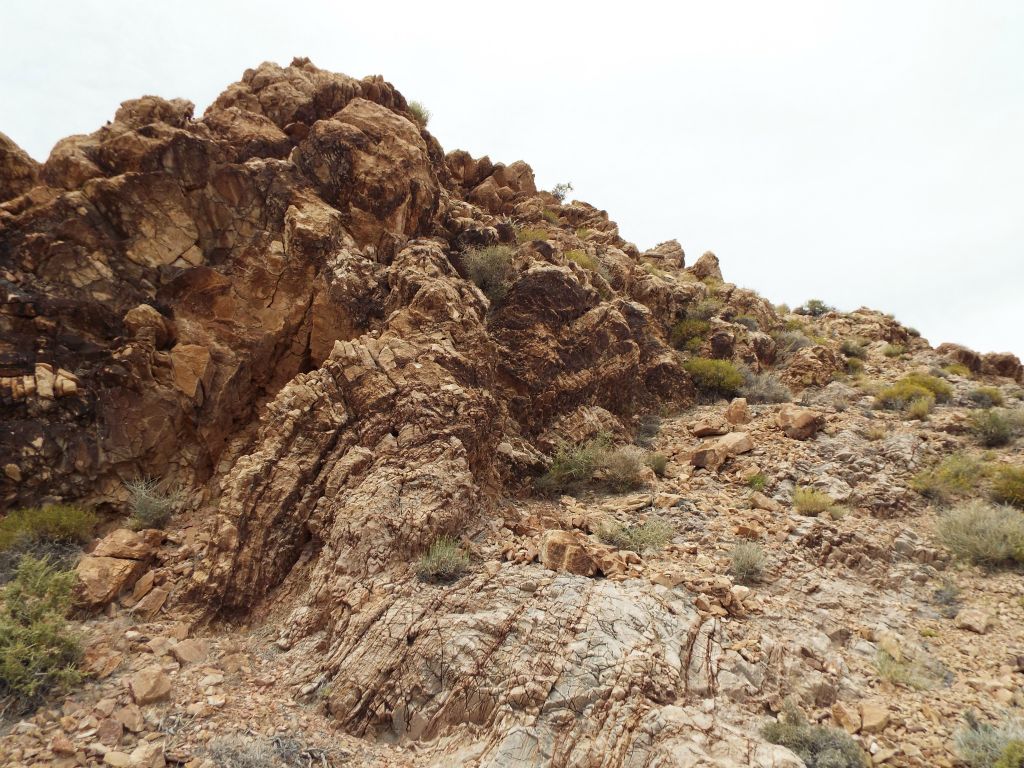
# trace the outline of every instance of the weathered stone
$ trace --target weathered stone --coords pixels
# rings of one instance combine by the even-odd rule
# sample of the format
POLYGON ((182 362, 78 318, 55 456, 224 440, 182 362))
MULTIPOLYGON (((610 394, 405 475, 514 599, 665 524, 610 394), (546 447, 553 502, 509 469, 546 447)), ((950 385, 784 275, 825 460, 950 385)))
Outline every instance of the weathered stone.
POLYGON ((546 567, 555 571, 564 571, 578 575, 587 576, 594 576, 598 570, 598 565, 594 557, 590 554, 587 538, 578 532, 553 530, 545 534, 540 546, 540 561, 546 567))
POLYGON ((79 595, 84 604, 97 607, 107 604, 131 584, 143 566, 139 561, 119 558, 85 555, 79 562, 76 568, 80 586, 79 595))
POLYGON ((713 440, 707 441, 691 455, 690 462, 695 466, 715 471, 730 457, 753 450, 753 443, 748 433, 734 432, 713 440))
POLYGON ((710 415, 701 420, 695 421, 690 424, 690 430, 695 437, 703 437, 723 435, 729 433, 731 428, 729 421, 722 417, 715 415, 710 415))
POLYGON ((171 691, 171 683, 170 679, 159 666, 151 666, 138 671, 130 679, 130 687, 134 701, 139 705, 143 706, 168 699, 171 691))
POLYGON ((736 425, 748 423, 751 419, 746 398, 734 398, 727 407, 724 415, 727 421, 731 424, 736 425))
POLYGON ((140 560, 145 560, 151 557, 156 552, 163 538, 162 531, 150 529, 137 532, 127 529, 117 529, 106 536, 100 541, 92 552, 93 556, 140 560))
POLYGON ((992 616, 983 610, 971 608, 964 608, 958 612, 955 618, 955 624, 958 628, 965 629, 978 634, 987 634, 993 624, 993 620, 992 616))
POLYGON ((867 700, 861 702, 859 708, 861 720, 861 730, 865 733, 878 733, 884 730, 888 726, 890 718, 889 708, 882 702, 875 700, 867 700))
POLYGON ((200 639, 194 638, 181 641, 170 649, 170 653, 182 664, 189 664, 203 661, 207 656, 209 652, 209 645, 207 641, 200 639))
POLYGON ((783 404, 776 416, 776 423, 788 437, 800 440, 806 440, 815 436, 825 423, 825 417, 820 413, 811 409, 801 407, 790 404, 783 404))

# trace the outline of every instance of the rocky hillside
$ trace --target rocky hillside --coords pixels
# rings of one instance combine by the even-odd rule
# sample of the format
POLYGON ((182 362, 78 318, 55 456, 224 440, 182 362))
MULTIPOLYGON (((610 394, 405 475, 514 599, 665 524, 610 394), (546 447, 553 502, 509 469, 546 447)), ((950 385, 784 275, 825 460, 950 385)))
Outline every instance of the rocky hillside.
POLYGON ((65 138, 40 166, 0 134, 0 506, 12 521, 58 504, 91 512, 83 555, 76 561, 74 625, 82 633, 84 682, 52 693, 34 712, 9 701, 0 750, 9 765, 228 766, 300 765, 661 768, 672 766, 954 766, 967 752, 954 741, 966 715, 997 725, 1024 706, 1024 577, 1024 464, 1020 444, 1024 368, 1014 356, 930 344, 890 316, 864 309, 844 315, 814 301, 794 313, 725 281, 713 253, 688 263, 676 240, 641 253, 600 209, 536 189, 531 168, 442 150, 418 108, 380 77, 357 80, 296 61, 249 70, 196 120, 192 103, 149 96, 123 103, 112 121, 91 135, 65 138), (803 728, 839 751, 814 757, 789 732, 803 728), (146 516, 139 499, 174 513, 167 522, 146 516))

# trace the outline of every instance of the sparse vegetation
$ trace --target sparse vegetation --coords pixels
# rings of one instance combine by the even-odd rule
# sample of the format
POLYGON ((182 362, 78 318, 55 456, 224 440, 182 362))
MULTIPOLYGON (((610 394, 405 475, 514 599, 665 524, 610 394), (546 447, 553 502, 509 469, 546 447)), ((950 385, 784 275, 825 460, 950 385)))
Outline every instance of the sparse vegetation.
POLYGON ((556 224, 560 221, 557 213, 551 209, 545 208, 542 212, 542 218, 549 223, 556 224))
POLYGON ((71 605, 75 575, 69 571, 59 571, 44 560, 25 555, 20 561, 14 578, 0 593, 0 700, 8 699, 8 705, 19 711, 25 711, 38 705, 51 693, 65 692, 79 682, 82 676, 78 668, 82 653, 81 645, 66 623, 66 617, 71 605))
POLYGON ((758 331, 760 326, 757 318, 751 315, 739 315, 732 319, 734 323, 742 326, 751 331, 758 331))
POLYGON ((922 664, 911 661, 897 659, 884 650, 879 650, 875 660, 876 671, 880 679, 896 685, 900 685, 912 688, 916 690, 925 690, 933 687, 937 681, 934 674, 922 664))
POLYGON ((1004 402, 1003 394, 999 388, 990 386, 983 386, 971 390, 968 394, 968 398, 980 407, 985 408, 990 408, 994 406, 1002 406, 1004 402))
POLYGON ((512 248, 499 245, 467 250, 463 255, 462 262, 468 279, 474 283, 492 303, 499 302, 505 296, 514 273, 512 261, 512 248))
POLYGON ((767 562, 766 556, 763 547, 755 542, 744 541, 737 543, 730 553, 730 565, 729 572, 739 583, 752 583, 758 581, 762 578, 767 562))
POLYGON ((711 327, 708 321, 695 318, 685 318, 674 325, 670 332, 670 343, 677 349, 695 352, 699 350, 711 327))
POLYGON ((659 477, 664 477, 666 472, 668 457, 661 453, 648 453, 645 459, 645 464, 659 477))
POLYGON ((803 305, 794 311, 798 314, 802 314, 814 317, 819 317, 827 313, 835 310, 835 308, 818 299, 810 299, 803 305))
POLYGON ((763 491, 766 485, 767 479, 765 475, 759 472, 751 476, 747 481, 747 485, 753 490, 759 492, 763 491))
POLYGON ((793 398, 792 392, 776 375, 770 372, 765 372, 757 374, 747 371, 744 375, 744 383, 740 390, 740 395, 746 398, 750 403, 776 403, 791 402, 793 398))
POLYGON ((879 423, 877 424, 869 424, 863 431, 863 437, 868 440, 874 442, 884 439, 888 435, 888 430, 884 424, 879 423))
POLYGON ((686 318, 702 320, 709 320, 719 314, 722 310, 722 303, 719 299, 712 297, 699 300, 686 308, 686 318))
POLYGON ((864 341, 859 339, 847 339, 841 343, 840 350, 843 355, 849 358, 866 359, 867 355, 867 350, 864 341))
POLYGON ((574 188, 571 182, 556 183, 550 192, 550 193, 560 203, 564 201, 568 193, 574 190, 574 188))
POLYGON ((906 353, 906 349, 905 346, 896 344, 887 344, 882 350, 882 354, 887 357, 892 358, 900 357, 906 353))
POLYGON ((568 260, 572 261, 585 269, 596 272, 600 272, 600 265, 594 257, 590 255, 582 249, 573 249, 565 252, 565 256, 568 260))
POLYGON ((940 462, 936 467, 918 472, 910 482, 910 487, 927 498, 940 502, 946 502, 953 497, 974 491, 986 476, 987 468, 983 461, 965 454, 953 454, 940 462))
POLYGON ((828 494, 809 487, 796 487, 792 495, 792 504, 799 514, 811 516, 826 514, 832 514, 836 507, 836 503, 828 494))
MULTIPOLYGON (((558 448, 547 472, 537 480, 535 485, 538 490, 561 492, 571 491, 595 480, 616 491, 630 490, 642 485, 642 470, 652 456, 636 446, 630 445, 615 447, 607 436, 602 435, 577 445, 566 444, 558 448)), ((660 460, 652 459, 656 465, 660 460)))
POLYGON ((431 581, 453 581, 463 574, 468 567, 469 561, 467 556, 460 546, 457 540, 448 536, 441 536, 433 542, 426 553, 422 556, 417 565, 416 572, 421 579, 431 581))
POLYGON ((937 532, 940 540, 957 558, 990 568, 1024 562, 1024 514, 1009 506, 995 505, 977 500, 961 503, 942 516, 937 525, 937 532))
POLYGON ((996 470, 992 485, 992 499, 999 503, 1006 504, 1020 508, 1024 508, 1024 467, 1003 466, 996 470))
POLYGON ((0 584, 7 582, 14 574, 22 557, 29 556, 45 559, 62 569, 71 567, 78 555, 81 545, 87 542, 97 521, 94 513, 86 508, 70 505, 53 505, 45 507, 14 510, 0 521, 0 584))
POLYGON ((864 370, 865 366, 862 360, 854 357, 846 358, 845 365, 845 369, 848 374, 852 376, 860 375, 864 370))
POLYGON ((602 542, 620 549, 633 551, 639 554, 662 549, 669 543, 673 535, 673 529, 666 521, 653 518, 639 525, 625 525, 615 522, 608 522, 601 526, 597 532, 598 537, 602 542))
POLYGON ((964 378, 970 378, 971 372, 967 366, 960 363, 950 363, 942 367, 948 374, 964 378))
POLYGON ((744 377, 738 368, 729 361, 704 358, 693 358, 683 363, 684 368, 693 380, 697 388, 707 396, 716 397, 733 397, 738 393, 744 382, 744 377))
POLYGON ((419 101, 411 101, 407 103, 407 108, 415 123, 422 129, 426 128, 429 122, 431 115, 430 111, 419 101))
POLYGON ((813 345, 813 341, 805 334, 801 330, 791 330, 776 331, 771 334, 776 343, 777 352, 780 358, 785 359, 800 349, 808 347, 813 345))
POLYGON ((915 398, 906 406, 905 413, 909 418, 922 421, 927 419, 933 408, 935 403, 934 397, 930 396, 915 398))
POLYGON ((1004 758, 1012 759, 1014 751, 1019 751, 1014 744, 1024 741, 1024 725, 1017 721, 1008 721, 998 726, 978 721, 973 712, 968 712, 965 717, 966 725, 956 732, 954 739, 955 748, 959 756, 969 768, 1004 768, 1000 764, 1004 758))
POLYGON ((1007 445, 1017 436, 1021 428, 1021 420, 1019 416, 1010 411, 1003 409, 990 408, 972 413, 970 424, 970 430, 978 442, 985 447, 998 447, 1007 445))
POLYGON ((912 385, 920 386, 928 390, 934 397, 937 402, 944 403, 949 401, 953 391, 951 385, 939 378, 925 373, 917 372, 904 375, 900 381, 912 385))
POLYGON ((771 743, 783 746, 794 752, 808 768, 868 768, 870 762, 855 740, 840 729, 808 723, 800 711, 789 701, 778 720, 763 727, 761 732, 764 738, 771 743))
POLYGON ((537 227, 524 227, 516 230, 516 242, 521 244, 536 241, 546 240, 548 237, 548 232, 546 229, 537 227))
POLYGON ((326 750, 311 748, 293 738, 278 736, 270 739, 248 733, 234 733, 236 734, 218 736, 210 740, 206 748, 206 756, 219 768, 294 768, 309 766, 335 764, 329 762, 326 750))
POLYGON ((151 528, 162 528, 181 504, 184 494, 180 488, 170 487, 159 481, 147 478, 139 478, 125 483, 130 495, 131 516, 128 521, 130 527, 135 530, 151 528))
POLYGON ((599 454, 597 470, 608 487, 616 491, 630 490, 638 487, 642 484, 641 473, 645 463, 646 456, 644 451, 637 446, 628 445, 614 448, 609 448, 599 454))
POLYGON ((909 418, 924 419, 930 413, 936 401, 945 402, 951 397, 952 389, 949 384, 937 377, 922 373, 910 373, 891 385, 880 389, 875 396, 876 406, 892 410, 902 410, 909 418))

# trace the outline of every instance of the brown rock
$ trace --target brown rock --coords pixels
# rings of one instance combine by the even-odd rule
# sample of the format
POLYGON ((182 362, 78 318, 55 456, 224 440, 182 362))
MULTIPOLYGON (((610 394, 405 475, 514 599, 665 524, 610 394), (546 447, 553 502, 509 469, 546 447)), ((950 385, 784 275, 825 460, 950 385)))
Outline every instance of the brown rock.
POLYGON ((22 194, 36 185, 39 171, 39 164, 4 134, 0 132, 0 203, 22 194))
POLYGON ((151 620, 160 612, 169 595, 169 591, 161 587, 153 589, 134 605, 131 611, 146 620, 151 620))
POLYGON ((116 719, 110 718, 106 718, 100 722, 97 732, 96 737, 100 742, 109 747, 113 747, 120 744, 123 734, 124 728, 123 724, 116 719))
POLYGON ((865 733, 878 733, 884 730, 888 726, 890 718, 890 714, 886 705, 879 701, 866 700, 860 703, 859 707, 862 725, 861 730, 865 733))
POLYGON ((736 425, 748 423, 751 419, 746 398, 734 398, 727 407, 724 415, 727 421, 731 424, 736 425))
POLYGON ((844 369, 845 364, 844 357, 827 346, 817 345, 798 350, 789 357, 779 374, 782 381, 796 391, 810 386, 824 387, 831 382, 836 373, 844 369))
POLYGON ((106 536, 100 541, 92 552, 93 556, 140 560, 145 560, 151 557, 156 552, 163 538, 163 534, 160 530, 151 529, 138 532, 127 529, 117 529, 106 536))
POLYGON ((832 717, 836 724, 850 734, 856 734, 861 728, 861 716, 858 710, 839 702, 835 702, 831 708, 832 717))
POLYGON ((978 634, 987 634, 993 624, 993 619, 991 615, 979 609, 965 608, 958 612, 955 618, 955 624, 958 628, 965 629, 978 634))
POLYGON ((215 370, 209 349, 200 345, 178 343, 170 352, 174 385, 188 398, 202 400, 210 386, 215 370))
POLYGON ((136 672, 130 679, 130 688, 136 704, 143 706, 168 699, 171 691, 171 681, 159 666, 151 666, 136 672))
POLYGON ((710 278, 721 281, 723 278, 719 264, 719 260, 713 252, 707 250, 688 270, 701 281, 710 278))
POLYGON ((1018 357, 1010 353, 988 353, 982 356, 982 372, 986 374, 1007 377, 1019 383, 1024 383, 1024 367, 1018 357))
POLYGON ((145 726, 145 721, 141 709, 135 703, 129 703, 124 706, 116 709, 112 712, 112 717, 122 724, 124 728, 135 733, 141 732, 145 726))
POLYGON ((824 415, 814 410, 785 403, 776 414, 776 423, 788 437, 800 440, 806 440, 814 437, 825 424, 825 419, 824 415))
POLYGON ((729 433, 731 429, 730 422, 721 416, 711 415, 707 417, 690 423, 689 428, 693 435, 697 437, 703 437, 723 435, 729 433))
POLYGON ((170 650, 171 655, 183 665, 194 663, 204 660, 207 656, 209 652, 209 645, 207 641, 200 639, 194 638, 181 641, 174 646, 170 650))
POLYGON ((961 345, 949 343, 942 343, 936 349, 937 353, 965 366, 973 373, 980 373, 983 365, 982 356, 978 353, 968 348, 961 345))
POLYGON ((596 559, 591 555, 588 539, 579 532, 556 530, 551 530, 545 534, 540 545, 539 556, 540 562, 550 570, 563 571, 584 576, 593 576, 599 571, 596 559))
POLYGON ((86 555, 81 559, 76 567, 80 587, 79 591, 80 599, 87 605, 94 607, 106 605, 131 584, 143 566, 139 561, 109 557, 86 555))
POLYGON ((739 432, 734 432, 707 442, 701 446, 691 455, 690 462, 693 466, 705 468, 715 472, 723 463, 731 457, 749 451, 753 449, 753 442, 747 433, 739 432))

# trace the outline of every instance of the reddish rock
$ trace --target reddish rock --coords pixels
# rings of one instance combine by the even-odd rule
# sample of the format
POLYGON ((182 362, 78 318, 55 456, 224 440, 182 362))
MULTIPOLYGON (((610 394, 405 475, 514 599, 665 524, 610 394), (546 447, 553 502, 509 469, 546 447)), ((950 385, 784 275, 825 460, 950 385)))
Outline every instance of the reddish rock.
POLYGON ((776 415, 776 423, 788 437, 799 440, 806 440, 814 437, 825 424, 825 416, 814 410, 784 403, 776 415))

